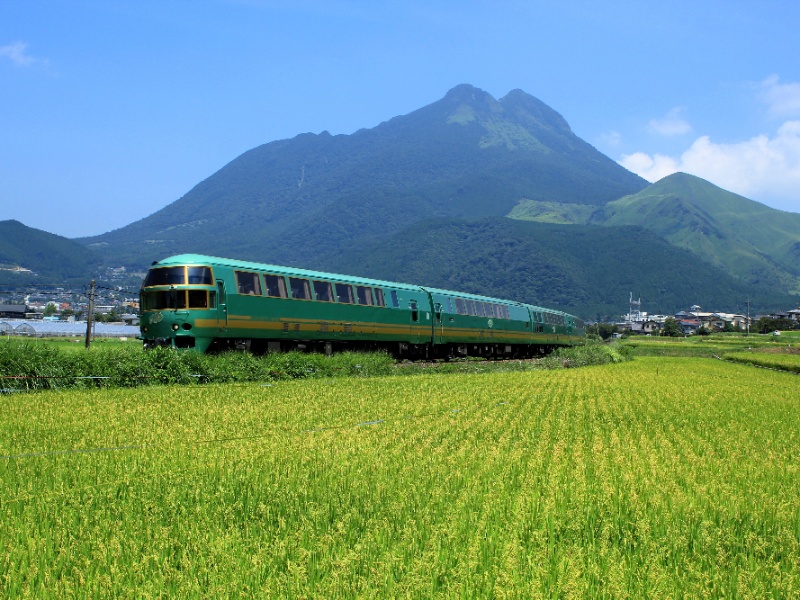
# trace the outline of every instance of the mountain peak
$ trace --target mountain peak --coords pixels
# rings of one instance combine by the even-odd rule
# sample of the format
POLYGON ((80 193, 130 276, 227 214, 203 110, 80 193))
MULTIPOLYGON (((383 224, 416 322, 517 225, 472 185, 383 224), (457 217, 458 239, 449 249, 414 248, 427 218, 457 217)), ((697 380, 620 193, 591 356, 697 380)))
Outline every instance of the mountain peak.
POLYGON ((457 85, 449 90, 443 99, 451 101, 473 103, 484 103, 487 101, 497 101, 488 92, 466 83, 457 85))

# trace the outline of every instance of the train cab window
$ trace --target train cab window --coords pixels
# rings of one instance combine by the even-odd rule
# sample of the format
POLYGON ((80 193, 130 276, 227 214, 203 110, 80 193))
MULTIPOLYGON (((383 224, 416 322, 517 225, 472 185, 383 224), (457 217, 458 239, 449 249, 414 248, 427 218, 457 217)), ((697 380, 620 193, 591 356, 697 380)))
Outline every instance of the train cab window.
POLYGON ((267 274, 264 275, 267 296, 278 298, 287 298, 287 293, 285 279, 279 276, 267 274))
POLYGON ((289 278, 289 282, 291 291, 291 296, 293 299, 310 300, 311 296, 310 285, 308 280, 297 278, 289 278))
POLYGON ((216 291, 209 291, 208 296, 208 308, 211 309, 215 309, 216 307, 216 291))
POLYGON ((239 294, 250 295, 262 295, 262 292, 260 278, 257 273, 240 271, 236 271, 235 273, 237 285, 237 290, 239 294))
POLYGON ((181 309, 187 308, 186 301, 186 290, 169 290, 171 291, 145 292, 141 294, 142 310, 158 310, 181 309))
POLYGON ((205 290, 188 290, 188 307, 191 308, 203 308, 201 309, 209 308, 208 303, 208 292, 205 290))
POLYGON ((396 290, 391 290, 390 294, 392 305, 395 309, 399 307, 399 299, 396 290))
POLYGON ((154 268, 149 270, 142 285, 144 287, 167 285, 180 285, 185 284, 185 266, 173 267, 154 268))
POLYGON ((462 315, 466 315, 467 313, 466 304, 464 300, 462 299, 455 299, 458 314, 462 315))
POLYGON ((322 281, 314 281, 313 284, 314 288, 315 298, 317 301, 326 302, 333 302, 333 294, 332 287, 331 283, 322 281))
POLYGON ((337 299, 339 303, 353 304, 354 302, 353 290, 351 285, 345 284, 336 284, 335 286, 337 299))
POLYGON ((371 288, 364 286, 356 286, 357 299, 359 305, 366 305, 371 306, 374 304, 373 301, 372 292, 371 288))
POLYGON ((416 300, 411 300, 409 303, 409 307, 411 311, 412 322, 418 322, 419 318, 418 304, 416 300))
POLYGON ((187 267, 188 284, 193 285, 213 285, 213 280, 211 270, 209 267, 187 267))
POLYGON ((436 321, 437 323, 441 323, 442 319, 442 313, 443 307, 441 303, 435 303, 434 308, 435 315, 436 317, 436 321))
POLYGON ((376 306, 383 307, 385 306, 385 301, 384 297, 383 290, 379 288, 374 288, 375 298, 375 302, 376 306))

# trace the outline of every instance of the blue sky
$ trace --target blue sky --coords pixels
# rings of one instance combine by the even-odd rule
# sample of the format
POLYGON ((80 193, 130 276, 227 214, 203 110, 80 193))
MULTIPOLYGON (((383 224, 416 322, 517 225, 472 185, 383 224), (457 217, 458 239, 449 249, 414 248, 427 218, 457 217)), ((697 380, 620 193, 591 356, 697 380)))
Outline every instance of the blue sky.
POLYGON ((615 160, 652 181, 678 170, 696 174, 722 187, 782 210, 800 212, 800 3, 785 1, 644 1, 298 0, 4 0, 0 5, 0 220, 16 219, 32 227, 69 237, 99 234, 125 225, 163 208, 249 148, 304 132, 350 134, 437 101, 456 84, 469 83, 499 98, 519 87, 563 114, 575 133, 615 160))

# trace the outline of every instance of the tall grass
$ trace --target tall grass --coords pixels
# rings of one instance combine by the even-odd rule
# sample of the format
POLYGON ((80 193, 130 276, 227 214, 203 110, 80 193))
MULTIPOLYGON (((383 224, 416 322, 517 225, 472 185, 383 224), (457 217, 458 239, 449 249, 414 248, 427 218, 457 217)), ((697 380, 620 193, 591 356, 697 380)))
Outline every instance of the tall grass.
MULTIPOLYGON (((344 352, 328 356, 320 354, 293 352, 279 353, 257 356, 244 352, 228 352, 216 355, 205 355, 160 348, 144 351, 138 346, 128 345, 93 348, 88 351, 65 351, 49 345, 28 341, 2 341, 0 345, 0 388, 6 391, 104 387, 135 387, 154 384, 218 383, 259 381, 263 382, 315 378, 384 376, 398 372, 395 361, 385 353, 362 353, 344 352)), ((550 358, 540 361, 458 361, 448 364, 425 363, 423 369, 407 368, 398 370, 403 374, 414 374, 434 368, 439 372, 490 372, 561 368, 602 364, 622 360, 626 352, 625 348, 596 344, 558 350, 550 358)))

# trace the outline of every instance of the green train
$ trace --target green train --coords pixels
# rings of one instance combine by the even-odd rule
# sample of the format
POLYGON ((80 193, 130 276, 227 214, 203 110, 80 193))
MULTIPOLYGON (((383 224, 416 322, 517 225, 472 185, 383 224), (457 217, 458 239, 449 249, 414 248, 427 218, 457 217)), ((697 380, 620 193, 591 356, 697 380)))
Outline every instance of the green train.
POLYGON ((425 359, 479 356, 490 358, 528 357, 545 353, 558 346, 584 343, 586 325, 579 319, 566 313, 511 301, 419 286, 185 253, 152 263, 140 290, 140 334, 146 348, 165 346, 207 352, 238 348, 258 353, 296 349, 329 353, 339 350, 386 350, 399 358, 425 359))

